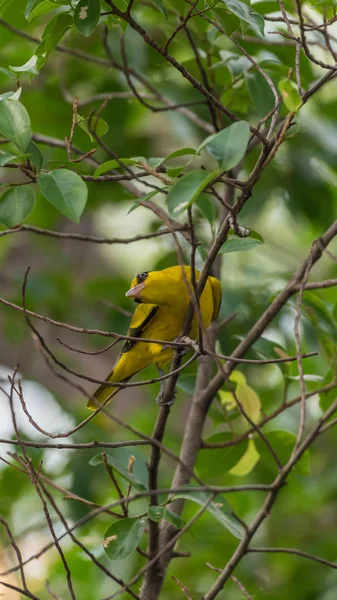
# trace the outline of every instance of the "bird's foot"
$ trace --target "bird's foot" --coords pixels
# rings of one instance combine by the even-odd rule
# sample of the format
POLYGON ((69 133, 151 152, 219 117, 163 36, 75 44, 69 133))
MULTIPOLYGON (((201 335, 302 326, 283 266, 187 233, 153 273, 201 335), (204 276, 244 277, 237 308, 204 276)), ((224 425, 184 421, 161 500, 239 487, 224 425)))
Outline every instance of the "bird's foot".
POLYGON ((156 399, 156 403, 160 406, 162 407, 164 406, 169 407, 173 405, 174 403, 177 392, 175 391, 173 395, 169 398, 165 400, 165 389, 161 389, 156 399))
POLYGON ((188 353, 191 348, 196 351, 200 351, 198 345, 196 341, 192 340, 187 336, 179 336, 172 340, 174 343, 185 344, 187 345, 184 348, 183 346, 173 347, 167 344, 163 345, 162 350, 168 349, 169 348, 175 350, 175 351, 180 353, 182 356, 188 353))
POLYGON ((199 352, 199 346, 197 341, 193 340, 188 336, 181 336, 177 338, 176 337, 175 342, 178 342, 186 344, 186 347, 184 348, 179 349, 180 354, 184 355, 192 348, 195 352, 199 352))

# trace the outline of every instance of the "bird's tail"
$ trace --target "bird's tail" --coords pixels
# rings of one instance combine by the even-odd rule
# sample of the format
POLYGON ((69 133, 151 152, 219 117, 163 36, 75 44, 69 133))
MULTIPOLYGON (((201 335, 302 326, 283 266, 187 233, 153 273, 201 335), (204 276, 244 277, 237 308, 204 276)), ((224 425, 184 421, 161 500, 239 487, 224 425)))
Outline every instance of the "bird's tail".
MULTIPOLYGON (((95 392, 92 397, 88 402, 86 406, 92 410, 96 410, 100 404, 102 404, 109 396, 113 397, 119 390, 119 387, 115 388, 106 384, 102 384, 95 392)), ((110 382, 115 381, 114 374, 114 368, 105 381, 110 382)))

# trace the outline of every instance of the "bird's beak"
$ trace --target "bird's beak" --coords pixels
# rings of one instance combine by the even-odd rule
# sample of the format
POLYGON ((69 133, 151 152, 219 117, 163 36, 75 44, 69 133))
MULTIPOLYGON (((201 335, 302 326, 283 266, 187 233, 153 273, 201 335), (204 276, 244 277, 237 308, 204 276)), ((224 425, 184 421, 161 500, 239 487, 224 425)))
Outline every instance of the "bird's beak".
POLYGON ((140 293, 143 288, 144 290, 145 284, 144 282, 141 283, 133 287, 125 294, 127 297, 140 298, 140 293))

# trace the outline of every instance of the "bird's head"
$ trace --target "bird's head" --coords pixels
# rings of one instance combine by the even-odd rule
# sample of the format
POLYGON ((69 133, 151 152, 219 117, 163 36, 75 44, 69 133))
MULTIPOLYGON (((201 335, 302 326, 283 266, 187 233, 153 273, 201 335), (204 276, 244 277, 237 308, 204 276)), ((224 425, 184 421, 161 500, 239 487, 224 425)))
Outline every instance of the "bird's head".
POLYGON ((151 297, 151 290, 154 286, 153 275, 156 272, 150 272, 146 271, 138 274, 134 277, 131 283, 131 288, 126 292, 126 296, 129 297, 134 298, 135 302, 142 303, 142 302, 149 303, 153 302, 149 299, 149 294, 151 297))
POLYGON ((162 272, 158 271, 148 271, 137 274, 131 282, 131 287, 125 295, 128 297, 134 298, 135 302, 142 303, 155 304, 159 305, 165 302, 165 291, 163 287, 162 272))

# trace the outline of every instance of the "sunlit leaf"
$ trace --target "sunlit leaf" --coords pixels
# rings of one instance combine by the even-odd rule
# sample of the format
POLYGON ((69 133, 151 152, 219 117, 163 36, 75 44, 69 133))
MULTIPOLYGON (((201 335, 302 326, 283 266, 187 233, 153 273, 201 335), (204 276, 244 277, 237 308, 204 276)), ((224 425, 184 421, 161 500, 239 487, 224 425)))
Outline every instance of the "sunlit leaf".
POLYGON ((26 219, 33 209, 35 200, 35 194, 31 186, 17 186, 13 187, 4 193, 0 199, 0 222, 7 227, 14 227, 21 224, 26 219))
POLYGON ((227 412, 228 411, 239 411, 239 408, 235 399, 232 393, 228 391, 220 390, 219 389, 218 395, 220 399, 221 404, 226 407, 227 412))
POLYGON ((255 391, 247 384, 238 384, 236 391, 236 394, 239 401, 250 420, 257 422, 260 416, 261 408, 261 402, 259 397, 255 391))
MULTIPOLYGON (((230 383, 233 385, 235 396, 230 389, 229 391, 220 390, 219 393, 221 403, 226 405, 227 409, 230 410, 237 409, 239 410, 238 401, 251 421, 256 422, 259 420, 261 409, 261 402, 259 397, 255 391, 249 386, 243 373, 239 371, 234 371, 229 378, 230 383)), ((246 418, 245 420, 247 425, 249 425, 246 418)))
MULTIPOLYGON (((218 477, 222 476, 236 465, 246 452, 248 447, 248 440, 244 440, 238 444, 222 448, 214 448, 210 449, 204 448, 199 452, 196 464, 196 468, 200 478, 204 480, 207 477, 218 477)), ((233 440, 233 434, 229 432, 224 432, 222 433, 216 434, 206 439, 206 443, 214 443, 229 442, 233 440)))
POLYGON ((254 468, 260 459, 260 456, 256 449, 255 443, 253 439, 248 439, 248 447, 245 453, 234 467, 230 471, 230 475, 241 476, 245 476, 251 472, 254 468))
POLYGON ((279 82, 278 87, 281 93, 284 102, 289 111, 293 112, 297 112, 299 108, 300 108, 302 104, 302 100, 294 83, 287 79, 285 79, 279 82))
POLYGON ((104 538, 104 549, 110 560, 116 561, 124 559, 131 555, 136 549, 144 532, 146 522, 144 519, 130 518, 124 518, 112 524, 105 533, 104 538))

